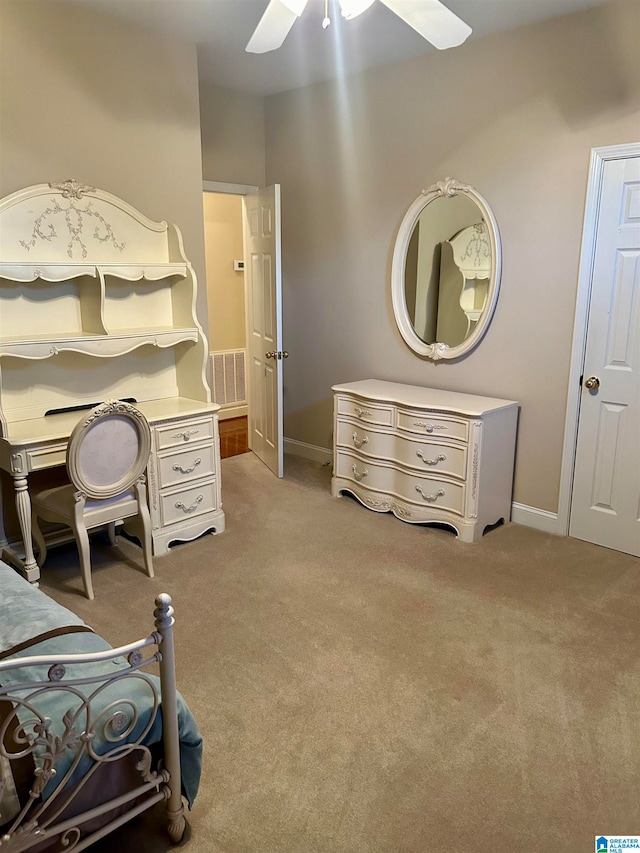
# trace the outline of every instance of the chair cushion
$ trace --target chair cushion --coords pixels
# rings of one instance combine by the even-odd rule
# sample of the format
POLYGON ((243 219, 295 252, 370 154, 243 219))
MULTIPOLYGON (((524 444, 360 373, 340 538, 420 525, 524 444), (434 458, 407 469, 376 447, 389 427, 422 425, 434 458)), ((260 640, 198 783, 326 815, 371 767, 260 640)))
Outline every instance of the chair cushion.
MULTIPOLYGON (((74 497, 78 489, 72 484, 62 486, 46 488, 31 494, 32 504, 35 510, 39 507, 70 519, 74 516, 76 502, 74 497)), ((87 527, 91 527, 91 515, 96 514, 110 508, 118 508, 118 513, 122 512, 124 516, 137 514, 138 509, 136 497, 133 491, 127 491, 121 495, 103 500, 86 500, 84 514, 87 527)))

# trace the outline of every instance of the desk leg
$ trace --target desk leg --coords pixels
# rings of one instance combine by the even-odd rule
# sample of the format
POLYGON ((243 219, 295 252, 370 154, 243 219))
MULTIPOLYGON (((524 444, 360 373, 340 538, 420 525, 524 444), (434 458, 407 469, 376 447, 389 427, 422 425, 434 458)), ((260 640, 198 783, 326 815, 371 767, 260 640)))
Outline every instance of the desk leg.
POLYGON ((3 498, 2 481, 0 477, 0 558, 2 555, 3 550, 8 544, 8 542, 4 525, 3 498))
POLYGON ((31 526, 31 503, 28 491, 27 478, 21 474, 14 474, 15 502, 22 535, 25 555, 23 571, 27 580, 33 583, 38 582, 40 575, 40 571, 34 556, 31 526))

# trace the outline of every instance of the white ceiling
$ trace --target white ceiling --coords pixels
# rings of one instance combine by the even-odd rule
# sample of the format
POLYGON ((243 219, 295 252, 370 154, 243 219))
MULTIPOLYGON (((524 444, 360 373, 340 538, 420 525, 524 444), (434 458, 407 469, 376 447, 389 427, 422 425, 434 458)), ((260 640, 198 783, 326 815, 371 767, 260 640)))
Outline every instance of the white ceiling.
MULTIPOLYGON (((283 46, 275 52, 259 55, 245 53, 245 47, 267 4, 267 0, 72 0, 78 4, 197 43, 200 77, 212 83, 256 95, 268 95, 372 67, 411 58, 435 49, 381 3, 377 2, 353 21, 343 21, 336 10, 331 10, 336 0, 329 1, 332 24, 326 31, 322 29, 321 22, 324 15, 324 0, 310 0, 304 14, 295 24, 283 46)), ((473 28, 472 40, 493 32, 503 31, 604 3, 609 0, 446 0, 446 5, 473 28)))

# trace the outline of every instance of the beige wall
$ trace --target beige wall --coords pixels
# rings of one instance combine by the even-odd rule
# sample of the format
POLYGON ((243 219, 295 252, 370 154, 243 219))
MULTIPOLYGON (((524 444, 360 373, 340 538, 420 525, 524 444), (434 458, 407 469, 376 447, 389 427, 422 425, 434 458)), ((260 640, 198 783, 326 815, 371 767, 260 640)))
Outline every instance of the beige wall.
POLYGON ((203 180, 261 186, 265 185, 265 143, 264 98, 240 93, 200 81, 200 95, 202 135, 203 180))
POLYGON ((630 0, 487 39, 472 39, 462 47, 371 71, 338 84, 323 84, 274 96, 266 100, 267 182, 281 182, 283 218, 284 345, 291 354, 285 367, 285 436, 326 447, 331 446, 331 384, 372 377, 515 399, 521 402, 514 500, 553 512, 557 507, 566 396, 586 184, 591 147, 635 141, 640 137, 639 2, 630 0), (470 356, 455 364, 426 362, 407 349, 394 324, 390 294, 390 264, 395 234, 406 209, 423 188, 448 175, 475 186, 494 208, 503 240, 503 287, 494 319, 485 339, 470 356))
POLYGON ((233 260, 243 259, 242 196, 205 192, 203 196, 207 290, 207 297, 209 313, 209 350, 214 351, 246 348, 244 273, 234 270, 233 260))
MULTIPOLYGON (((0 0, 0 196, 32 184, 73 178, 97 186, 125 199, 152 219, 172 221, 182 229, 187 257, 191 260, 199 280, 204 281, 204 248, 201 192, 202 182, 196 45, 183 43, 64 2, 0 0)), ((198 314, 206 329, 206 294, 203 286, 199 293, 198 314)))
MULTIPOLYGON (((64 2, 0 0, 0 197, 29 185, 72 178, 120 196, 152 219, 175 222, 182 230, 186 252, 201 283, 197 315, 207 329, 202 199, 202 178, 196 48, 64 2)), ((11 486, 4 490, 7 529, 11 534, 17 531, 11 486)))

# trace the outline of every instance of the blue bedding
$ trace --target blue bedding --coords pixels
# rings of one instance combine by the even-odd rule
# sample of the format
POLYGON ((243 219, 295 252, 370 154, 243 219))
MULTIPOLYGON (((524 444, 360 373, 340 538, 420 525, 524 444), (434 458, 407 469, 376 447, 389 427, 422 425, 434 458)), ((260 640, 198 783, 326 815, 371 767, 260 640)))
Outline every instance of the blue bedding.
POLYGON ((91 630, 76 614, 54 601, 19 575, 13 568, 0 561, 0 658, 6 652, 31 641, 35 637, 63 627, 82 627, 87 633, 91 630))
MULTIPOLYGON (((60 655, 101 652, 112 648, 105 640, 96 634, 74 614, 25 581, 12 569, 0 561, 0 659, 6 661, 41 655, 60 655)), ((142 674, 101 687, 98 682, 92 689, 100 692, 92 704, 92 722, 99 716, 100 709, 110 706, 106 718, 121 710, 128 719, 133 719, 132 708, 137 707, 140 713, 126 738, 133 743, 147 730, 140 743, 150 748, 162 741, 162 708, 154 715, 153 693, 148 683, 153 683, 159 694, 159 679, 152 675, 142 674)), ((194 719, 182 697, 178 693, 178 714, 183 794, 191 807, 198 791, 202 758, 202 739, 194 719)), ((81 703, 67 690, 48 689, 38 700, 38 711, 52 720, 51 730, 54 735, 62 735, 64 730, 63 717, 68 710, 78 708, 81 703)), ((128 663, 122 658, 115 660, 72 665, 65 676, 66 680, 91 677, 126 669, 128 663)), ((0 671, 0 685, 11 688, 29 681, 46 680, 48 667, 35 666, 0 671)), ((73 752, 68 748, 56 762, 56 775, 42 792, 45 798, 65 776, 73 761, 73 752)), ((90 728, 95 736, 91 747, 100 755, 118 747, 120 740, 112 741, 99 725, 90 728)), ((71 784, 87 770, 88 758, 75 769, 71 784)), ((74 727, 82 731, 86 721, 84 711, 74 727)), ((64 687, 64 678, 59 685, 64 687)))

